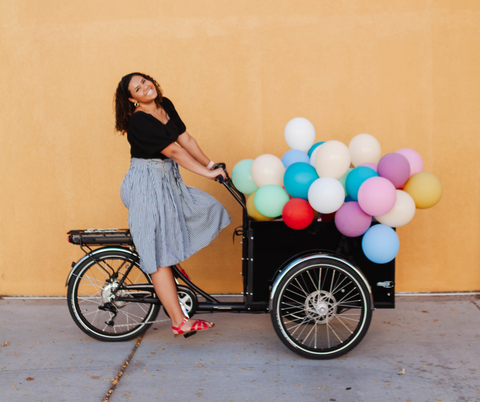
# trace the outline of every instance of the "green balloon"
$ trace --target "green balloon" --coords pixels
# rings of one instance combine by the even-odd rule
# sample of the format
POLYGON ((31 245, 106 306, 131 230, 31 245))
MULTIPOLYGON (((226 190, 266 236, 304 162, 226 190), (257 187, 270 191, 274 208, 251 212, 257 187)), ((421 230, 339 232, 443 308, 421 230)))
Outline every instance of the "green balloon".
POLYGON ((251 172, 251 167, 254 161, 255 160, 250 159, 246 159, 237 163, 234 167, 232 171, 232 179, 233 183, 238 190, 243 193, 249 195, 253 193, 258 190, 258 187, 253 180, 251 172))
POLYGON ((348 175, 351 171, 353 169, 349 168, 345 174, 339 179, 338 179, 344 188, 345 190, 345 197, 349 196, 346 188, 346 179, 348 175))
POLYGON ((255 206, 259 213, 267 217, 272 217, 270 218, 281 216, 284 205, 289 201, 289 197, 286 191, 282 187, 273 184, 269 184, 261 187, 257 191, 254 198, 254 202, 255 206))

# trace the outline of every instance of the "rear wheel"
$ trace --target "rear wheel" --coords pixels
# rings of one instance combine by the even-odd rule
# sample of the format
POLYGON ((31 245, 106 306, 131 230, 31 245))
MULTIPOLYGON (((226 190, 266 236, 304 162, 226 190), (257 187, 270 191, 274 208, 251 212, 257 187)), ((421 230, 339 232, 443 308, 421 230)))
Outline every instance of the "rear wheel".
POLYGON ((370 325, 372 312, 372 302, 369 290, 359 274, 347 264, 335 259, 323 258, 319 256, 301 263, 286 274, 277 287, 273 299, 271 315, 273 326, 278 336, 287 347, 296 353, 304 357, 314 359, 330 359, 343 355, 355 347, 365 335, 370 325))
POLYGON ((160 309, 160 304, 140 303, 134 300, 146 297, 156 298, 150 277, 139 268, 138 258, 135 262, 135 255, 126 250, 107 250, 92 255, 76 268, 68 285, 68 305, 71 316, 80 329, 93 338, 103 341, 127 341, 135 338, 147 330, 155 319, 160 309), (131 265, 131 269, 126 276, 127 270, 131 265))

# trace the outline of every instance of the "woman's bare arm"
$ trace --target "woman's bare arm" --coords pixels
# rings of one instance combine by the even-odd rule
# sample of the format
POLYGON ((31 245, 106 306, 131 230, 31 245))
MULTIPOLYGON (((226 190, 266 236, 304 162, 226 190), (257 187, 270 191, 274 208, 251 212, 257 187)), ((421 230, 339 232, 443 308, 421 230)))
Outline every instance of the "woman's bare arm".
POLYGON ((183 148, 188 151, 191 156, 202 165, 206 166, 210 163, 210 159, 205 155, 199 146, 196 140, 186 131, 178 137, 177 141, 181 146, 183 148))
POLYGON ((175 143, 172 143, 164 149, 161 153, 174 161, 184 168, 192 172, 210 179, 214 179, 220 175, 225 179, 225 175, 224 170, 220 168, 212 171, 208 169, 193 157, 187 150, 175 143))

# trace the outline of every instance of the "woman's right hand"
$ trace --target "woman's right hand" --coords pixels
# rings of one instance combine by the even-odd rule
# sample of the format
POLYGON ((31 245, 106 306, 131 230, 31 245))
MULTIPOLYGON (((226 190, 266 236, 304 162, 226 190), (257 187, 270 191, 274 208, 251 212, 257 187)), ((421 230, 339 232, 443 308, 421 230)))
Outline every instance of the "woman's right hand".
POLYGON ((210 171, 207 177, 210 179, 215 180, 218 176, 222 176, 225 181, 226 177, 226 174, 222 168, 217 168, 217 169, 210 171))

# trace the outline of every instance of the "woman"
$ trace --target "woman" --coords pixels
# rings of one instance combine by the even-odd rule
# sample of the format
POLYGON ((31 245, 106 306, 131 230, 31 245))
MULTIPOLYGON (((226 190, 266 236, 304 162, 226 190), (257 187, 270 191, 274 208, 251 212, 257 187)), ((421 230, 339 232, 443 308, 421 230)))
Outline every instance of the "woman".
POLYGON ((184 316, 178 299, 176 286, 170 266, 177 265, 211 242, 231 220, 226 210, 217 200, 200 190, 184 185, 178 169, 179 165, 192 172, 213 180, 220 175, 225 178, 225 173, 221 168, 213 170, 214 164, 202 151, 194 138, 189 135, 172 102, 162 96, 162 92, 157 82, 149 76, 141 73, 132 73, 122 77, 115 94, 116 130, 126 135, 131 147, 131 166, 122 183, 121 196, 123 203, 129 210, 128 222, 133 239, 140 256, 140 266, 143 271, 150 274, 156 293, 172 321, 172 330, 175 336, 191 336, 197 331, 211 329, 215 324, 201 320, 191 320, 184 316))

